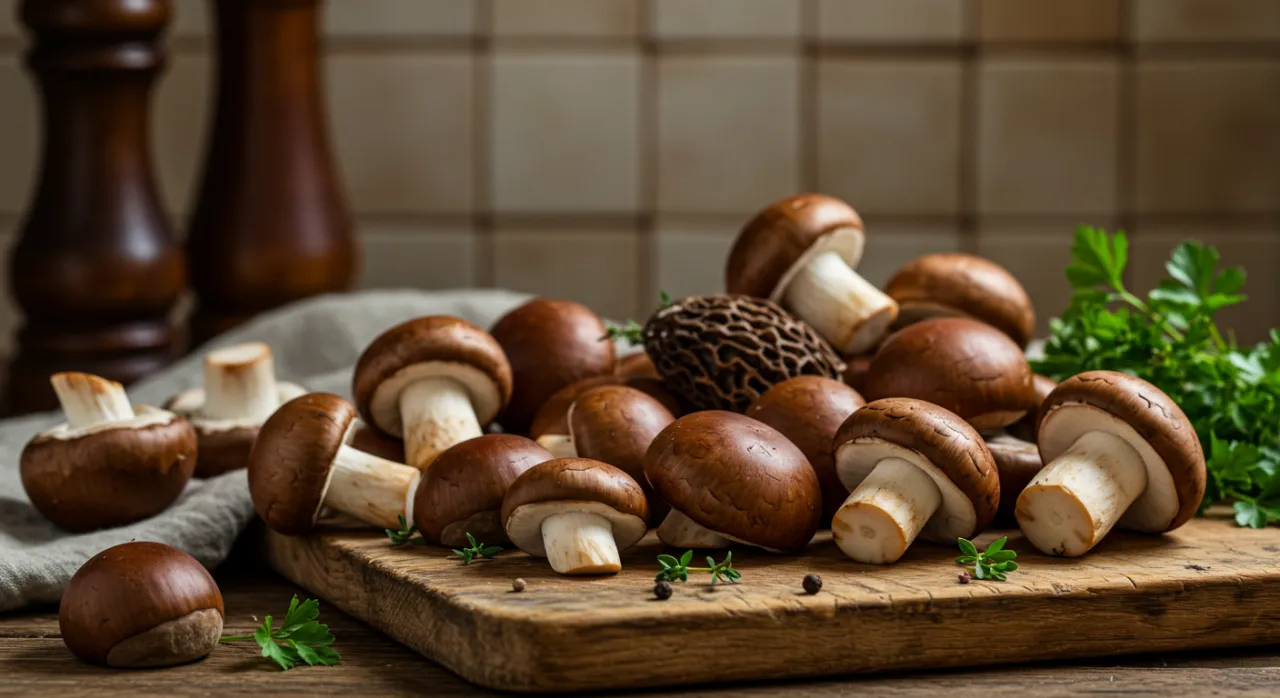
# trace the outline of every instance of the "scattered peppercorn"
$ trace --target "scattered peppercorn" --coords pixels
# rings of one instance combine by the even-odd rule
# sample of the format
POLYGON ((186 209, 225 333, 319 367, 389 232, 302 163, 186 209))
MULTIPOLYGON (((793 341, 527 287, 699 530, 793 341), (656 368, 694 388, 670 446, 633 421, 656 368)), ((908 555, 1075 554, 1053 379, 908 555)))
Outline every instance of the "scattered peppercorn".
POLYGON ((802 585, 805 592, 811 595, 819 593, 822 587, 822 579, 817 575, 812 573, 805 576, 802 581, 802 585))
POLYGON ((513 582, 512 588, 515 593, 523 592, 526 588, 526 582, 521 578, 516 578, 513 582))
POLYGON ((970 583, 971 579, 970 573, 966 571, 967 572, 961 572, 958 576, 958 582, 961 584, 966 584, 970 583))
POLYGON ((654 593, 658 600, 667 600, 672 596, 673 590, 672 586, 667 580, 657 581, 654 587, 654 593))

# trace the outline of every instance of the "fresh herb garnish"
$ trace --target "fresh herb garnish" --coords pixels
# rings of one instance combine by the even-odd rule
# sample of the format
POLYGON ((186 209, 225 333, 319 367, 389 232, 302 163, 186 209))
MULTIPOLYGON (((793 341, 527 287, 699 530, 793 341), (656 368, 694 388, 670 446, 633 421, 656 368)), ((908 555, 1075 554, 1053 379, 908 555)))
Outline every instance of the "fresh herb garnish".
POLYGON ((1044 359, 1033 362, 1033 369, 1058 381, 1087 370, 1105 369, 1121 371, 1144 378, 1174 398, 1193 424, 1206 455, 1208 479, 1201 510, 1219 502, 1233 502, 1236 524, 1258 528, 1280 520, 1280 334, 1272 329, 1270 340, 1251 347, 1239 347, 1233 337, 1220 332, 1213 319, 1218 311, 1247 300, 1241 292, 1246 274, 1240 267, 1218 270, 1219 254, 1213 247, 1189 240, 1177 246, 1165 267, 1169 275, 1142 299, 1125 287, 1123 277, 1128 258, 1128 236, 1090 227, 1078 228, 1066 274, 1074 289, 1069 307, 1061 317, 1049 321, 1052 334, 1045 347, 1044 359))
POLYGON ((409 544, 423 546, 427 545, 427 541, 419 533, 417 525, 408 525, 404 514, 398 515, 400 530, 384 529, 393 546, 398 546, 409 544))
POLYGON ((462 549, 453 549, 452 552, 462 559, 465 565, 469 565, 475 558, 480 557, 487 559, 491 558, 498 553, 502 551, 503 547, 495 545, 487 546, 479 542, 469 533, 465 534, 469 542, 470 546, 462 549))
MULTIPOLYGON (((633 320, 627 320, 623 325, 608 324, 604 335, 600 337, 600 341, 610 340, 615 341, 624 340, 634 345, 642 345, 644 341, 643 332, 644 326, 633 320)), ((660 306, 664 308, 672 305, 672 300, 669 294, 664 290, 660 292, 660 306)))
POLYGON ((958 538, 959 549, 965 554, 956 558, 957 563, 963 565, 973 565, 973 577, 980 580, 985 579, 992 579, 1000 581, 1006 581, 1006 573, 1018 570, 1018 565, 1014 560, 1018 554, 1014 551, 1003 549, 1008 537, 1002 537, 989 545, 985 551, 978 551, 976 547, 971 541, 964 538, 958 538))
POLYGON ((327 625, 318 622, 319 602, 313 599, 300 603, 296 594, 292 600, 284 620, 278 629, 272 629, 273 616, 266 616, 261 626, 252 635, 224 636, 218 641, 226 643, 254 640, 261 646, 263 657, 269 658, 285 670, 291 669, 300 661, 310 665, 337 665, 340 660, 338 653, 331 646, 335 639, 329 632, 327 625))
POLYGON ((732 567, 732 551, 727 552, 725 560, 721 563, 716 563, 710 555, 706 559, 708 567, 689 567, 693 554, 693 550, 688 550, 678 559, 671 555, 661 554, 656 557, 663 569, 656 575, 656 581, 688 581, 688 572, 706 572, 712 574, 712 586, 721 581, 732 583, 737 583, 741 576, 740 572, 732 567))

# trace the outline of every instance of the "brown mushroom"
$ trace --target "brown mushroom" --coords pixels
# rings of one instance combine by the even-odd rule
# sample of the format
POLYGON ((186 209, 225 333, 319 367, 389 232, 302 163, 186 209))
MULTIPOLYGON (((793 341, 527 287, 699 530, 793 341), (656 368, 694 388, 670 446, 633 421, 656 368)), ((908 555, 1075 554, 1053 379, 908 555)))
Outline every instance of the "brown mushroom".
POLYGON ((644 473, 655 490, 672 508, 658 529, 658 537, 668 545, 681 548, 724 548, 734 541, 780 553, 801 550, 807 545, 821 522, 822 498, 818 479, 803 453, 780 432, 761 422, 739 414, 722 411, 706 411, 689 414, 671 423, 654 440, 645 456, 644 473))
POLYGON ((67 421, 30 439, 19 458, 22 484, 34 507, 57 526, 75 533, 125 525, 156 515, 169 507, 179 496, 190 479, 197 463, 197 438, 191 422, 168 411, 144 405, 132 406, 121 384, 85 373, 63 372, 49 378, 67 421))
POLYGON ((111 547, 88 560, 72 577, 60 601, 59 626, 63 641, 71 652, 87 662, 122 668, 162 667, 186 663, 208 655, 217 644, 223 630, 224 610, 222 596, 210 573, 190 555, 167 545, 153 542, 130 542, 111 547))
POLYGON ((683 413, 679 400, 663 386, 662 380, 645 375, 633 375, 627 376, 607 375, 583 379, 563 388, 550 398, 538 411, 529 429, 529 436, 548 449, 557 457, 572 457, 574 452, 569 444, 568 411, 574 401, 584 393, 596 387, 607 385, 623 385, 643 392, 655 399, 674 415, 683 413))
POLYGON ((427 316, 396 325, 375 339, 358 359, 353 375, 353 394, 363 421, 394 437, 403 437, 408 464, 425 470, 438 453, 456 443, 482 435, 482 425, 491 422, 512 396, 512 372, 505 353, 492 336, 465 320, 450 316, 427 316))
POLYGON ((1001 527, 1017 527, 1014 511, 1018 496, 1041 469, 1043 465, 1037 445, 1004 433, 984 437, 994 460, 999 475, 1001 496, 994 525, 1001 527))
POLYGON ((1114 526, 1143 533, 1160 533, 1178 528, 1196 514, 1206 489, 1206 463, 1198 436, 1181 408, 1160 389, 1137 377, 1113 371, 1091 371, 1066 379, 1051 392, 1041 409, 1038 445, 1044 466, 1017 498, 1016 517, 1023 532, 1034 547, 1047 554, 1072 557, 1082 555, 1099 543, 1114 526))
POLYGON ((903 327, 931 317, 970 317, 991 325, 1008 335, 1019 347, 1026 347, 1035 329, 1035 316, 1032 303, 1023 286, 1004 267, 984 258, 964 253, 941 253, 921 256, 898 270, 886 285, 885 292, 899 304, 897 327, 903 327))
POLYGON ((803 194, 776 201, 759 213, 744 227, 731 250, 726 269, 726 288, 729 294, 747 294, 778 303, 810 325, 842 355, 860 354, 875 346, 898 315, 895 301, 853 271, 862 257, 865 236, 861 219, 849 205, 836 198, 815 194, 803 194))
POLYGON ((405 463, 406 457, 403 441, 389 436, 357 419, 349 430, 345 443, 357 450, 365 452, 396 463, 405 463))
POLYGON ((849 356, 845 358, 846 368, 841 376, 844 383, 855 390, 861 390, 874 357, 874 353, 849 356))
POLYGON ((862 393, 870 401, 893 397, 908 397, 933 403, 959 415, 980 431, 998 429, 1021 419, 1034 404, 1034 391, 1030 366, 1022 350, 1005 335, 989 325, 969 318, 934 318, 914 324, 891 335, 879 349, 864 381, 862 393))
POLYGON ((1032 379, 1035 398, 1034 403, 1023 418, 1008 427, 1008 432, 1015 437, 1025 441, 1036 441, 1038 429, 1039 410, 1044 401, 1056 386, 1057 382, 1043 375, 1034 374, 1032 379))
POLYGON ((778 384, 756 399, 746 411, 746 415, 777 429, 800 449, 816 473, 823 495, 823 524, 828 525, 835 512, 845 500, 848 491, 843 486, 836 471, 833 451, 835 435, 840 427, 852 413, 867 403, 854 389, 836 381, 818 376, 800 376, 778 384))
POLYGON ((616 363, 615 374, 622 378, 634 376, 661 379, 650 357, 643 351, 639 351, 620 358, 616 363))
POLYGON ((580 458, 565 458, 545 462, 528 469, 511 484, 502 506, 502 518, 507 535, 515 546, 530 555, 545 557, 557 573, 568 575, 613 574, 621 570, 619 551, 631 547, 645 535, 648 514, 645 496, 638 483, 624 472, 607 464, 580 458))
POLYGON ((977 432, 958 416, 938 406, 916 399, 892 398, 872 402, 857 411, 841 427, 835 439, 837 468, 841 481, 851 493, 832 520, 833 539, 844 553, 859 563, 883 564, 897 561, 917 537, 953 546, 958 537, 971 538, 989 526, 996 512, 1000 495, 999 477, 991 453, 977 432))

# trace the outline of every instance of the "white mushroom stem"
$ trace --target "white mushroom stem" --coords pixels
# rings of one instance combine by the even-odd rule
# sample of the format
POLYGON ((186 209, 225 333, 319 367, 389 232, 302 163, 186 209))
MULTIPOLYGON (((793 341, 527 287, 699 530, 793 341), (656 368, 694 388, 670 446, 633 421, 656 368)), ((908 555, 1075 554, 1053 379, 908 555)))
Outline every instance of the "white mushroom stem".
POLYGON ((613 536, 612 525, 607 518, 590 512, 575 511, 548 515, 541 524, 541 532, 548 562, 557 573, 568 575, 581 575, 615 573, 621 570, 620 556, 613 536))
POLYGON ((942 494, 934 480, 925 472, 907 460, 891 457, 879 461, 867 476, 850 495, 834 516, 832 524, 833 537, 842 551, 855 561, 871 564, 893 563, 901 557, 942 503, 942 494))
POLYGON ((253 342, 236 345, 213 351, 204 358, 204 372, 205 401, 201 416, 214 420, 251 420, 255 422, 265 421, 281 404, 275 376, 273 359, 270 347, 263 343, 253 342))
POLYGON ((1043 553, 1071 557, 1083 555, 1103 539, 1128 508, 1147 487, 1148 475, 1143 458, 1123 439, 1108 432, 1092 431, 1084 434, 1067 450, 1045 466, 1031 481, 1018 498, 1015 514, 1021 529, 1032 544, 1043 553))
POLYGON ((63 372, 52 375, 50 381, 71 429, 79 429, 102 423, 135 419, 135 413, 122 385, 90 374, 75 372, 63 372))
POLYGON ((325 505, 369 524, 384 528, 399 529, 398 516, 402 514, 411 521, 413 517, 413 500, 421 475, 418 469, 383 459, 344 445, 339 448, 330 473, 330 480, 324 499, 325 505))
POLYGON ((726 548, 731 545, 731 540, 702 526, 677 510, 672 508, 658 528, 658 537, 665 544, 672 547, 702 549, 717 549, 726 548))
POLYGON ((407 463, 421 469, 426 469, 438 454, 453 445, 482 435, 482 429, 477 418, 468 392, 462 384, 452 379, 443 377, 432 377, 418 380, 405 387, 401 392, 399 400, 407 463))
POLYGON ((569 435, 563 434, 545 434, 536 439, 537 443, 551 453, 554 458, 568 458, 577 457, 577 453, 573 440, 569 435))
POLYGON ((783 294, 783 304, 811 326, 845 356, 863 353, 875 347, 896 318, 897 308, 896 302, 855 272, 836 251, 826 251, 813 256, 799 268, 783 294))

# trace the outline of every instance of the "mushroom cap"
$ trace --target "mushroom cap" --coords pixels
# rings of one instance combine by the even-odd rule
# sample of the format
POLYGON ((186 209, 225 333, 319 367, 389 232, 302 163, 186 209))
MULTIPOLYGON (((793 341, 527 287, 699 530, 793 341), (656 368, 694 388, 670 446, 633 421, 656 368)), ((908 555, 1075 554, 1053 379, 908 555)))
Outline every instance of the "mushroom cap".
POLYGON ((1172 530, 1186 523, 1198 510, 1206 489, 1206 465, 1201 443, 1192 425, 1176 402, 1157 387, 1138 377, 1112 371, 1089 371, 1066 379, 1054 389, 1041 407, 1038 445, 1043 462, 1049 464, 1089 431, 1105 431, 1125 440, 1142 457, 1148 473, 1148 486, 1130 506, 1117 524, 1125 529, 1156 533, 1172 530))
POLYGON ((503 500, 511 484, 524 472, 535 465, 552 459, 552 454, 532 440, 517 435, 489 434, 463 441, 443 451, 421 477, 414 499, 414 520, 426 539, 451 546, 467 545, 466 533, 470 532, 481 540, 499 542, 507 540, 500 516, 503 500))
POLYGON ((847 497, 848 492, 841 483, 836 471, 833 451, 835 434, 849 416, 867 403, 856 390, 835 380, 816 376, 801 376, 779 383, 756 399, 746 411, 746 415, 772 427, 780 432, 799 448, 815 471, 822 491, 823 501, 823 522, 828 522, 847 497))
POLYGON ((668 508, 655 494, 645 478, 643 464, 647 450, 658 433, 675 420, 673 414, 660 402, 642 391, 622 385, 610 385, 592 388, 578 398, 571 407, 568 414, 569 431, 577 456, 606 463, 622 470, 638 482, 645 491, 653 521, 666 514, 668 508))
POLYGON ((863 382, 862 394, 870 401, 894 397, 907 397, 931 402, 959 415, 979 430, 1000 428, 1017 421, 1035 404, 1031 369, 1024 353, 1009 337, 987 324, 968 318, 933 318, 909 326, 891 335, 879 349, 863 382))
POLYGON ((689 414, 673 422, 655 438, 646 455, 644 469, 648 481, 671 506, 701 526, 732 540, 776 551, 796 551, 804 548, 817 530, 822 514, 822 495, 817 477, 801 450, 774 428, 744 415, 724 411, 706 411, 689 414))
POLYGON ((904 326, 929 317, 946 316, 970 317, 988 323, 1006 334, 1021 347, 1026 347, 1034 332, 1035 320, 1033 305, 1023 286, 1003 267, 985 258, 963 253, 940 253, 921 256, 898 270, 885 286, 885 293, 899 304, 898 324, 904 326))
POLYGON ((618 359, 614 373, 620 377, 641 376, 656 379, 661 379, 650 357, 643 351, 639 351, 618 359))
POLYGON ((511 542, 524 552, 541 557, 546 556, 541 530, 543 520, 553 514, 575 511, 595 513, 611 521, 616 546, 620 550, 629 548, 641 539, 647 531, 648 508, 644 492, 633 478, 614 466, 584 458, 561 458, 540 463, 527 470, 512 483, 503 502, 501 514, 504 527, 511 542))
POLYGON ((360 356, 353 373, 353 395, 363 421, 394 437, 403 437, 399 402, 400 392, 414 381, 434 377, 450 377, 466 388, 478 421, 483 425, 492 420, 512 397, 512 371, 503 349, 494 338, 477 326, 460 318, 444 315, 436 315, 413 319, 390 328, 372 342, 360 356))
POLYGON ((761 211, 744 226, 730 252, 726 268, 726 291, 731 294, 743 294, 778 302, 797 269, 812 256, 829 250, 838 252, 850 267, 856 267, 862 255, 864 241, 863 224, 857 213, 846 203, 833 197, 817 194, 800 194, 776 201, 761 211))
POLYGON ((286 535, 300 535, 313 529, 328 487, 333 463, 356 414, 355 408, 345 399, 331 393, 311 393, 294 399, 279 408, 262 426, 249 458, 248 475, 250 494, 259 517, 273 530, 286 535))
POLYGON ((1035 396, 1034 405, 1023 418, 1008 427, 1009 433, 1019 439, 1032 442, 1036 441, 1038 431, 1039 411, 1044 401, 1057 385, 1055 380, 1039 374, 1033 374, 1033 388, 1035 396))
POLYGON ((512 310, 498 320, 491 330, 494 337, 507 353, 514 378, 514 393, 499 418, 506 431, 525 432, 538 409, 557 391, 581 379, 613 373, 615 368, 615 347, 613 342, 601 340, 607 329, 598 315, 584 305, 566 300, 535 298, 512 310))
MULTIPOLYGON (((234 470, 246 467, 248 457, 261 424, 248 420, 222 420, 205 418, 201 414, 205 401, 205 392, 203 388, 191 388, 176 395, 164 404, 164 408, 190 420, 195 429, 199 456, 194 477, 199 478, 210 478, 234 470)), ((279 382, 277 388, 281 404, 306 393, 306 389, 296 384, 285 382, 279 382)))
POLYGON ((852 492, 882 459, 893 457, 908 461, 932 477, 942 494, 942 502, 938 510, 921 531, 921 537, 936 542, 953 543, 957 537, 970 537, 986 529, 995 515, 1000 499, 999 474, 990 450, 976 431, 957 415, 937 405, 911 398, 891 398, 874 401, 858 410, 842 425, 835 438, 837 471, 845 487, 852 492))
POLYGON ((845 357, 846 368, 842 374, 842 381, 850 387, 856 390, 860 390, 872 363, 874 357, 874 353, 861 354, 845 357))
POLYGON ((406 456, 403 441, 386 435, 380 431, 358 420, 352 426, 347 434, 346 444, 359 451, 366 453, 397 463, 406 464, 406 456))
POLYGON ((92 557, 72 576, 60 601, 59 626, 64 642, 71 652, 88 662, 118 666, 158 666, 186 662, 207 654, 215 645, 221 632, 224 613, 222 596, 210 573, 193 557, 173 547, 153 542, 129 542, 109 548, 92 557), (166 628, 150 633, 168 623, 167 629, 189 631, 172 633, 165 642, 166 628))
POLYGON ((24 488, 36 510, 61 528, 76 533, 116 527, 154 516, 172 505, 191 478, 197 463, 197 437, 191 422, 168 411, 144 405, 136 405, 134 420, 99 424, 75 430, 64 424, 39 434, 26 444, 20 458, 20 474, 24 488))
POLYGON ((1000 502, 995 520, 995 525, 1014 527, 1018 525, 1014 514, 1018 497, 1043 466, 1037 444, 1006 434, 1000 434, 986 439, 987 446, 993 456, 999 476, 1000 484, 1000 502))
POLYGON ((583 379, 563 388, 546 401, 538 411, 529 429, 529 436, 536 439, 544 435, 569 433, 568 418, 569 409, 580 396, 593 388, 610 385, 623 385, 640 391, 655 399, 665 408, 674 415, 683 413, 679 399, 666 388, 661 379, 641 374, 626 375, 606 375, 583 379))

